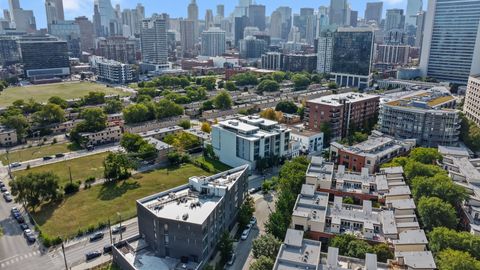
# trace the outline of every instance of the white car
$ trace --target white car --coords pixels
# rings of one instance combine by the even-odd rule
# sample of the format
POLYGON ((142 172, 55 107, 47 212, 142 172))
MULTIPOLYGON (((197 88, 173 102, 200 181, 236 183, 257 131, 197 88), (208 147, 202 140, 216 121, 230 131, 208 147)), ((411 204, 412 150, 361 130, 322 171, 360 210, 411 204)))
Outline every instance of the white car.
POLYGON ((256 224, 257 220, 255 217, 252 217, 250 221, 250 225, 253 226, 256 224))
POLYGON ((247 229, 243 231, 241 236, 241 240, 246 240, 248 238, 250 231, 250 229, 247 229))

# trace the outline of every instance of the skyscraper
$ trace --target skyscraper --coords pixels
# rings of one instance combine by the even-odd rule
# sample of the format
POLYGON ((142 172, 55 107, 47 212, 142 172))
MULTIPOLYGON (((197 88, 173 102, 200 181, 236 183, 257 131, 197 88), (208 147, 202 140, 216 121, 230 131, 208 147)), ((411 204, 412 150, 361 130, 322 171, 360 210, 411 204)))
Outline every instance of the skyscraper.
POLYGON ((365 17, 364 15, 366 21, 370 21, 372 20, 377 22, 379 25, 382 19, 383 6, 383 2, 370 2, 366 4, 365 15, 365 17))
POLYGON ((141 36, 142 53, 143 61, 150 64, 159 65, 167 64, 168 56, 167 37, 166 20, 162 17, 157 16, 142 21, 141 36))
POLYGON ((422 0, 408 0, 406 12, 405 23, 405 27, 412 26, 416 27, 416 17, 422 10, 423 5, 422 0))
POLYGON ((234 34, 235 46, 238 46, 240 39, 241 41, 244 37, 244 30, 248 25, 249 21, 248 17, 244 16, 240 17, 235 17, 234 30, 234 34))
POLYGON ((405 18, 403 9, 388 9, 386 13, 385 31, 396 30, 398 29, 403 31, 405 23, 405 18))
POLYGON ((272 38, 281 39, 282 37, 282 14, 278 11, 274 11, 271 16, 270 19, 270 26, 269 33, 271 37, 272 38))
POLYGON ((220 56, 224 54, 226 45, 225 36, 225 31, 224 31, 217 27, 210 27, 207 31, 202 32, 202 56, 212 56, 210 57, 220 56))
POLYGON ((284 7, 279 7, 278 6, 277 11, 281 13, 282 17, 282 36, 281 36, 283 40, 287 40, 289 35, 290 30, 292 26, 292 10, 290 7, 282 6, 284 7))
POLYGON ((347 18, 349 17, 349 6, 347 0, 331 0, 330 3, 330 15, 329 13, 330 24, 334 24, 339 26, 343 26, 348 24, 347 18))
POLYGON ((87 17, 83 16, 79 17, 75 17, 75 22, 79 25, 80 31, 81 50, 86 52, 90 52, 93 50, 94 46, 94 29, 93 24, 87 17))
POLYGON ((250 5, 248 9, 248 17, 250 22, 250 26, 254 26, 259 28, 262 31, 264 31, 266 26, 266 10, 264 5, 250 5))
POLYGON ((333 38, 334 32, 328 31, 322 31, 319 36, 318 40, 317 66, 317 73, 325 73, 329 74, 331 72, 332 68, 333 45, 333 38))
POLYGON ((316 22, 313 8, 301 8, 300 10, 300 14, 294 16, 294 21, 293 25, 297 27, 299 30, 301 39, 305 39, 307 43, 312 44, 313 44, 313 40, 315 37, 315 32, 316 22))
POLYGON ((115 35, 118 31, 118 23, 114 8, 113 7, 110 0, 95 0, 94 5, 94 23, 96 27, 96 33, 98 37, 103 36, 115 35))
POLYGON ((211 9, 207 9, 205 15, 205 29, 207 30, 214 25, 214 21, 213 12, 211 9))
POLYGON ((426 76, 455 83, 463 84, 467 84, 469 75, 480 74, 480 31, 479 27, 480 17, 480 0, 456 0, 453 7, 451 1, 443 0, 430 0, 426 15, 420 65, 422 76, 426 76))
POLYGON ((60 21, 64 21, 64 17, 63 2, 62 0, 45 0, 45 6, 47 21, 47 25, 50 30, 50 24, 54 24, 60 21))
POLYGON ((225 6, 222 4, 216 6, 217 12, 216 10, 217 14, 216 15, 222 18, 226 17, 225 16, 225 6))
POLYGON ((350 20, 349 25, 353 27, 357 27, 358 13, 358 11, 351 10, 350 13, 350 20))
POLYGON ((196 0, 191 0, 191 2, 188 6, 188 20, 190 20, 194 22, 194 38, 196 41, 198 37, 199 25, 198 27, 199 11, 197 3, 196 5, 196 0))
POLYGON ((14 16, 14 10, 18 10, 21 9, 19 0, 9 0, 9 9, 12 21, 13 23, 15 19, 13 16, 14 16))
POLYGON ((182 52, 183 57, 192 57, 194 53, 195 43, 194 35, 195 25, 193 21, 189 20, 180 20, 180 36, 182 52))
POLYGON ((317 31, 316 36, 317 38, 320 37, 322 31, 326 30, 330 24, 329 23, 329 12, 328 7, 324 6, 320 6, 318 10, 317 19, 317 31))

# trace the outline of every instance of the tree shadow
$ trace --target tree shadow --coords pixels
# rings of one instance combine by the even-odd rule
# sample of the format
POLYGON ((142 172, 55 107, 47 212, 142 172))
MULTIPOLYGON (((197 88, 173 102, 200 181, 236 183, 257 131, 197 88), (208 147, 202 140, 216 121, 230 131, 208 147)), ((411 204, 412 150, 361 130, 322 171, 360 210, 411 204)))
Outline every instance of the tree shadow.
MULTIPOLYGON (((52 201, 42 205, 39 207, 35 209, 35 212, 30 210, 30 216, 34 218, 34 220, 38 226, 42 226, 52 217, 54 212, 59 209, 64 202, 66 200, 55 200, 57 201, 52 201)), ((31 220, 27 220, 28 223, 31 220)))
POLYGON ((104 183, 101 188, 98 197, 99 200, 106 201, 112 200, 121 196, 130 190, 132 190, 136 189, 140 187, 140 185, 137 181, 133 182, 126 181, 122 181, 121 183, 117 182, 109 183, 104 183))

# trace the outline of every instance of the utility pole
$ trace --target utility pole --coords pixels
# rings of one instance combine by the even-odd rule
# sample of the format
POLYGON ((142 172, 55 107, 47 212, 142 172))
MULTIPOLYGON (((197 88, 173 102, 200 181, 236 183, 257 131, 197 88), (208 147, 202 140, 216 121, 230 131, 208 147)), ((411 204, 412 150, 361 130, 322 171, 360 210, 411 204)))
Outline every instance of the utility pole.
POLYGON ((7 163, 8 172, 10 179, 14 179, 12 178, 11 167, 11 166, 9 158, 9 150, 6 150, 6 155, 7 161, 8 165, 7 163))
POLYGON ((73 184, 72 174, 71 170, 71 166, 69 165, 68 167, 69 171, 70 183, 73 184))
POLYGON ((108 224, 110 239, 112 245, 113 245, 113 241, 112 234, 111 226, 110 219, 108 219, 108 224))
POLYGON ((120 212, 117 212, 117 214, 120 218, 119 226, 120 230, 120 242, 123 238, 122 237, 123 232, 122 234, 122 218, 120 212))
POLYGON ((62 249, 64 260, 65 265, 66 269, 67 270, 69 269, 68 266, 66 257, 64 245, 63 240, 62 241, 62 249))

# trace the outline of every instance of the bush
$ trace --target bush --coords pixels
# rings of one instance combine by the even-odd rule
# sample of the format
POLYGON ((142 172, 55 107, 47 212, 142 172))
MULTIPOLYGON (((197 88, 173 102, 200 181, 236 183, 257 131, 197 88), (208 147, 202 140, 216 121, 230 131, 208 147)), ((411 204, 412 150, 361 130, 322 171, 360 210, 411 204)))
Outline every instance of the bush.
POLYGON ((52 145, 57 143, 58 142, 56 138, 54 138, 52 142, 52 145))
POLYGON ((96 178, 94 177, 90 177, 85 180, 85 184, 91 184, 95 182, 96 180, 96 178))
POLYGON ((64 188, 64 192, 66 196, 67 195, 73 194, 79 191, 79 189, 80 185, 77 183, 67 183, 64 188))

